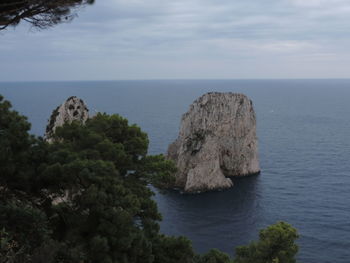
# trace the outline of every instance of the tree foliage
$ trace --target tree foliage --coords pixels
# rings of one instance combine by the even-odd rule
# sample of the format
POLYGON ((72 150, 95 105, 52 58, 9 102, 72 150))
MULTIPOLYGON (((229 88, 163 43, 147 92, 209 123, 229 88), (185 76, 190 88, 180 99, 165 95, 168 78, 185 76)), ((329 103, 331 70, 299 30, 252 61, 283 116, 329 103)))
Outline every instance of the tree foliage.
POLYGON ((154 251, 155 256, 154 263, 164 263, 162 262, 171 263, 175 263, 179 262, 188 263, 193 263, 195 255, 191 243, 187 238, 183 237, 169 237, 161 234, 154 244, 154 251))
POLYGON ((230 263, 232 262, 231 258, 227 254, 220 251, 216 249, 211 249, 209 252, 203 255, 198 257, 198 263, 230 263))
MULTIPOLYGON (((148 137, 138 126, 129 124, 127 120, 118 115, 98 114, 84 124, 73 122, 56 129, 53 142, 49 144, 42 139, 29 134, 30 125, 27 119, 11 108, 11 104, 0 96, 0 259, 0 263, 31 263, 96 263, 228 263, 232 262, 228 255, 214 249, 203 255, 196 255, 190 241, 184 237, 173 237, 160 234, 159 227, 160 215, 148 184, 163 187, 171 186, 175 180, 172 175, 176 170, 174 164, 161 155, 151 156, 147 155, 148 137)), ((292 263, 297 249, 294 241, 297 236, 296 231, 287 224, 280 223, 260 232, 260 241, 247 246, 238 248, 236 263, 292 263)))
POLYGON ((38 28, 43 29, 65 21, 71 21, 76 15, 77 9, 88 4, 92 4, 95 0, 2 0, 0 3, 0 31, 10 26, 17 26, 21 21, 25 21, 38 28))
POLYGON ((57 129, 54 142, 50 144, 29 134, 30 125, 26 118, 11 109, 11 104, 0 97, 0 145, 2 150, 0 154, 0 195, 0 224, 19 246, 33 257, 35 251, 45 251, 47 243, 57 242, 58 249, 55 258, 61 262, 154 262, 154 244, 160 239, 158 222, 162 219, 152 198, 153 192, 146 186, 154 181, 160 186, 163 178, 167 183, 173 180, 172 174, 175 170, 174 164, 166 160, 161 156, 147 156, 148 140, 147 136, 137 125, 129 125, 127 120, 118 115, 98 114, 84 125, 74 122, 57 129))
POLYGON ((147 152, 148 140, 146 135, 136 126, 129 126, 126 120, 116 115, 99 114, 84 125, 77 123, 67 124, 56 130, 55 144, 49 145, 48 161, 42 168, 42 178, 49 187, 49 195, 57 205, 53 207, 53 212, 56 216, 53 222, 55 234, 61 240, 69 243, 71 248, 82 251, 80 260, 90 259, 94 262, 115 262, 122 257, 129 260, 125 262, 141 262, 143 258, 149 258, 152 252, 151 247, 151 240, 157 236, 159 228, 157 223, 161 218, 155 203, 151 198, 153 194, 146 186, 149 180, 140 176, 139 171, 140 164, 144 161, 147 152))
POLYGON ((296 261, 295 256, 298 251, 298 247, 295 243, 295 241, 298 237, 297 231, 290 225, 284 222, 280 222, 260 231, 259 240, 258 242, 253 242, 247 246, 243 246, 236 248, 236 258, 235 263, 295 263, 296 261))

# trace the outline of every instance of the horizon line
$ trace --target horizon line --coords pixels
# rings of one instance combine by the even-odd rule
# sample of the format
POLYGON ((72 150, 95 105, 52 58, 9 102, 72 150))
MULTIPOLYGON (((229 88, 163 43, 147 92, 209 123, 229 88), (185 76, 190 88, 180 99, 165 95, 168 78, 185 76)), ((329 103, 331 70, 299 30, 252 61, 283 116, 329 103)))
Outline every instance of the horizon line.
POLYGON ((17 83, 30 82, 34 83, 43 82, 107 82, 130 81, 261 81, 268 80, 272 81, 277 80, 275 81, 282 80, 297 80, 295 81, 302 80, 350 80, 350 76, 349 78, 157 78, 135 79, 122 79, 88 80, 6 80, 4 81, 0 80, 0 83, 17 83))

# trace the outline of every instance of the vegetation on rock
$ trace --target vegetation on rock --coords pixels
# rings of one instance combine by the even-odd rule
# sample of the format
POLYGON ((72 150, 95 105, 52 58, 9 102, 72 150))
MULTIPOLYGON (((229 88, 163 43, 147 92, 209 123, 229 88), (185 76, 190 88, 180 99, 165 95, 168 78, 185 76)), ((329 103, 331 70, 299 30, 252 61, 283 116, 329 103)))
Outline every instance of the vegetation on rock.
POLYGON ((258 242, 253 242, 247 246, 243 246, 236 248, 236 258, 235 263, 296 263, 295 257, 298 251, 298 247, 295 243, 295 241, 298 237, 297 231, 290 225, 284 222, 279 222, 261 231, 260 232, 260 238, 258 242))

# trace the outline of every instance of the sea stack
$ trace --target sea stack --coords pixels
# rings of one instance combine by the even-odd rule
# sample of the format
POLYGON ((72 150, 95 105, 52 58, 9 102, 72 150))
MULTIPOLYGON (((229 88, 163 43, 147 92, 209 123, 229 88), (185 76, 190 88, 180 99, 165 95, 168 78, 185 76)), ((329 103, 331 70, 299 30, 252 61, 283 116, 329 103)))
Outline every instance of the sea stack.
POLYGON ((176 186, 182 188, 186 192, 198 192, 228 188, 233 186, 233 182, 229 177, 245 176, 259 173, 260 169, 258 157, 258 145, 256 133, 256 118, 252 102, 244 94, 211 92, 204 95, 197 99, 190 107, 189 111, 182 116, 179 135, 175 142, 170 145, 168 149, 168 158, 174 160, 178 169, 176 175, 176 186))
POLYGON ((84 124, 89 117, 89 111, 86 105, 82 99, 75 97, 77 96, 72 96, 67 99, 63 104, 59 106, 53 111, 46 128, 45 138, 47 142, 52 142, 54 133, 57 127, 59 127, 66 123, 70 123, 74 121, 78 121, 84 124))

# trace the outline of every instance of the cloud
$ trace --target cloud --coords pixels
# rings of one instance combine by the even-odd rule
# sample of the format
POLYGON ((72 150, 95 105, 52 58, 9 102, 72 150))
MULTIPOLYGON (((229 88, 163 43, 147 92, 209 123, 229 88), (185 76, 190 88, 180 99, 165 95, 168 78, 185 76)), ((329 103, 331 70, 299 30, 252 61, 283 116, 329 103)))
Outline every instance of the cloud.
POLYGON ((95 4, 80 11, 79 17, 69 24, 64 24, 48 30, 38 32, 31 30, 24 24, 0 34, 0 80, 76 79, 158 78, 196 77, 223 77, 227 78, 254 77, 305 76, 305 72, 300 69, 313 66, 312 77, 317 77, 317 68, 321 69, 318 77, 325 77, 325 67, 330 67, 327 77, 344 75, 344 70, 334 70, 340 68, 335 65, 338 58, 344 66, 350 55, 348 48, 350 41, 350 2, 343 0, 219 0, 180 0, 176 1, 164 0, 97 0, 95 4), (302 68, 295 60, 304 61, 302 68), (273 67, 261 66, 273 63, 273 67), (285 67, 288 63, 297 67, 285 67), (226 67, 237 69, 230 72, 226 67))
POLYGON ((298 6, 305 7, 319 7, 323 8, 336 5, 348 5, 348 1, 346 0, 290 0, 292 3, 298 6))

